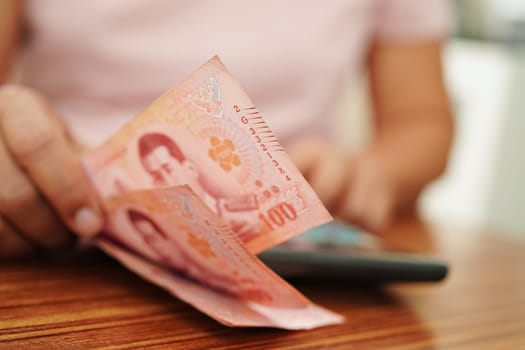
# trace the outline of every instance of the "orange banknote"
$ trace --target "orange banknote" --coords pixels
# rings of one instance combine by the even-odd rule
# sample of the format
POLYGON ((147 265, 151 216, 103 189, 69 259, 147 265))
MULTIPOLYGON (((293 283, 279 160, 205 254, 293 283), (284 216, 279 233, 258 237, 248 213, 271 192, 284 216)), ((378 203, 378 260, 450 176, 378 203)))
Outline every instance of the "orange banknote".
POLYGON ((86 168, 101 197, 106 198, 113 195, 132 191, 185 184, 190 186, 194 193, 225 221, 253 253, 257 253, 282 242, 312 227, 330 221, 331 217, 314 192, 289 158, 250 99, 216 56, 190 76, 163 95, 121 129, 107 142, 89 155, 86 162, 86 168))
POLYGON ((313 304, 268 268, 248 250, 222 219, 208 208, 186 185, 167 188, 132 192, 116 196, 103 201, 108 218, 106 231, 96 239, 98 244, 107 252, 120 260, 131 269, 145 278, 166 288, 175 295, 224 324, 232 326, 263 326, 293 329, 304 329, 341 322, 343 317, 313 304))
POLYGON ((176 296, 226 325, 237 326, 264 326, 291 329, 305 329, 342 322, 342 317, 312 303, 268 268, 254 255, 313 227, 329 221, 331 217, 316 195, 291 161, 250 100, 219 59, 215 57, 174 88, 163 95, 120 130, 104 144, 85 157, 84 165, 101 198, 107 219, 105 231, 95 239, 99 246, 141 276, 167 289, 176 296))

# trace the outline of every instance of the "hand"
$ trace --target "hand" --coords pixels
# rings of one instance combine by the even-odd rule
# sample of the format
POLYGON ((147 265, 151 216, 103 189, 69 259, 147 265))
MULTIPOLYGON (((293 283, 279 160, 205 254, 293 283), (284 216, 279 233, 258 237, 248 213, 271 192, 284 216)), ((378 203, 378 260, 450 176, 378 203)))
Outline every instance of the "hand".
POLYGON ((322 141, 314 140, 302 140, 292 145, 289 150, 289 154, 296 165, 308 181, 321 200, 333 215, 344 220, 362 227, 367 230, 376 232, 380 231, 386 226, 393 216, 395 203, 395 194, 393 182, 386 172, 380 157, 367 152, 361 155, 350 155, 339 147, 322 141))
POLYGON ((101 211, 97 203, 96 196, 83 170, 73 144, 68 138, 62 125, 43 98, 30 89, 13 85, 0 87, 0 258, 13 257, 28 254, 37 250, 52 251, 66 246, 73 241, 68 228, 81 235, 95 235, 103 226, 101 211))

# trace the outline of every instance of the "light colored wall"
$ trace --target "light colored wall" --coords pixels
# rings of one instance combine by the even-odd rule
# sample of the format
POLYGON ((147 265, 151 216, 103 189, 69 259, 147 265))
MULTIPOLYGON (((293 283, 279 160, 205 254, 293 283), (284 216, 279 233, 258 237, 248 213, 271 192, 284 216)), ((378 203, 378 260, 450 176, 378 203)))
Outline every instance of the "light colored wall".
POLYGON ((444 63, 446 82, 455 111, 456 125, 456 134, 448 169, 444 176, 429 188, 422 197, 421 208, 424 215, 429 219, 439 221, 443 220, 464 225, 484 227, 487 223, 487 215, 497 159, 497 149, 501 138, 511 79, 511 64, 512 57, 506 49, 493 44, 456 40, 450 42, 444 50, 444 63))
POLYGON ((504 113, 504 120, 501 131, 501 137, 495 154, 497 154, 493 179, 490 189, 486 214, 488 227, 500 227, 511 233, 518 234, 525 238, 525 51, 514 51, 511 63, 511 75, 509 83, 509 94, 507 98, 507 107, 504 113))

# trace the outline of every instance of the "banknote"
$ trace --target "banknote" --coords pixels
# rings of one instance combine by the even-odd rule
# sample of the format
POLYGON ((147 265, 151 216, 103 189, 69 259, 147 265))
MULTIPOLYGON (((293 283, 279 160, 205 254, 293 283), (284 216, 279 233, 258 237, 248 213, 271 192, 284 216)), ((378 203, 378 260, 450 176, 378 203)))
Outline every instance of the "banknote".
POLYGON ((314 192, 291 161, 255 106, 239 84, 226 69, 218 57, 215 57, 162 96, 122 128, 107 142, 89 154, 85 161, 86 170, 102 198, 140 190, 183 185, 188 185, 201 200, 230 227, 252 253, 257 253, 282 242, 312 227, 330 221, 331 217, 314 192))
POLYGON ((107 252, 122 261, 125 265, 145 278, 164 287, 178 297, 226 325, 235 326, 262 326, 295 329, 304 329, 342 322, 342 317, 312 303, 268 268, 251 253, 247 249, 227 224, 198 198, 187 185, 125 193, 103 201, 108 218, 106 232, 97 238, 99 245, 107 252))
POLYGON ((226 325, 276 327, 288 329, 306 329, 343 322, 341 316, 314 304, 263 264, 254 254, 332 219, 330 215, 289 158, 249 98, 216 56, 174 88, 163 95, 121 129, 104 144, 85 157, 84 166, 98 193, 106 216, 106 228, 95 240, 101 248, 144 278, 163 287, 179 298, 226 325))

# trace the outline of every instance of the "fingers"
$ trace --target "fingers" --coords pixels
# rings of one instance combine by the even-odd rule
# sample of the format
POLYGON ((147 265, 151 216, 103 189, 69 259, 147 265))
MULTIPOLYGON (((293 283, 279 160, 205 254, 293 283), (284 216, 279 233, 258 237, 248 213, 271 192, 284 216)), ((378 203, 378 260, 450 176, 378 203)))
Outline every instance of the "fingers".
POLYGON ((382 230, 389 222, 393 213, 394 203, 394 192, 393 187, 390 183, 387 175, 383 173, 378 164, 372 160, 360 160, 355 168, 355 174, 352 181, 349 186, 337 214, 344 219, 371 231, 378 232, 382 230))
POLYGON ((338 147, 324 142, 306 139, 293 145, 289 150, 292 159, 308 181, 326 207, 340 219, 362 227, 367 230, 375 232, 381 231, 389 222, 393 214, 395 202, 394 188, 388 175, 383 170, 379 161, 370 155, 363 155, 358 159, 351 157, 338 147))
MULTIPOLYGON (((19 164, 29 175, 31 182, 35 184, 56 210, 65 223, 74 231, 83 235, 93 235, 99 232, 103 224, 100 209, 97 204, 96 196, 71 145, 68 141, 65 133, 45 102, 32 91, 24 88, 15 87, 0 90, 0 103, 2 107, 0 121, 0 125, 5 142, 15 163, 19 164)), ((35 203, 34 194, 28 189, 25 195, 30 198, 30 202, 35 203)))
POLYGON ((290 148, 290 156, 300 171, 301 171, 323 203, 330 211, 334 211, 341 201, 347 185, 350 181, 352 165, 353 160, 341 149, 337 147, 321 141, 309 140, 305 140, 296 144, 290 148))
POLYGON ((325 151, 322 157, 319 158, 316 165, 310 171, 308 178, 310 184, 321 200, 329 210, 333 210, 339 203, 347 184, 350 180, 350 158, 343 152, 336 148, 325 151))
POLYGON ((26 241, 13 230, 11 226, 0 217, 0 259, 8 259, 28 255, 34 252, 33 246, 26 241))
POLYGON ((322 155, 321 147, 324 145, 321 142, 313 140, 303 140, 298 142, 291 146, 288 150, 288 154, 300 172, 308 179, 309 173, 315 166, 318 160, 322 155))
POLYGON ((60 222, 45 200, 37 191, 31 182, 21 169, 14 162, 0 138, 0 179, 2 179, 2 186, 0 186, 0 213, 4 215, 16 229, 24 233, 29 240, 47 249, 52 250, 59 248, 67 244, 71 239, 70 235, 65 228, 60 222))

